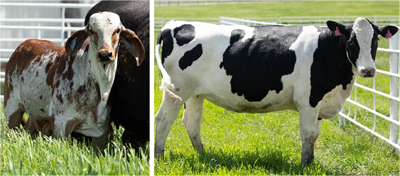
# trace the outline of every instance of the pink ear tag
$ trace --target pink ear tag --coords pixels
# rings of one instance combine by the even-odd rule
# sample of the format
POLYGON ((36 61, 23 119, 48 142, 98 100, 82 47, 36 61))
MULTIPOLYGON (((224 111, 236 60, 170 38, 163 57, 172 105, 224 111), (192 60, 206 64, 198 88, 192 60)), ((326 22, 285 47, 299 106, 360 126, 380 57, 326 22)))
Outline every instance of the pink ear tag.
POLYGON ((335 36, 341 36, 342 34, 339 30, 337 26, 336 25, 335 36))
POLYGON ((392 35, 388 29, 387 32, 385 36, 386 39, 388 39, 392 37, 392 35))

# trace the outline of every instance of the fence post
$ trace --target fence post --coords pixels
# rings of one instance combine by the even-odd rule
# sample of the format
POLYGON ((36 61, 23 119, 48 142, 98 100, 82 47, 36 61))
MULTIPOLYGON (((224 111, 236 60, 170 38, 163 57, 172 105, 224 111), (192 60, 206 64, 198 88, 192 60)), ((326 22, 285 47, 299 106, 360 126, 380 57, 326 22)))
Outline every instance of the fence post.
POLYGON ((59 45, 64 46, 65 40, 64 34, 65 30, 65 14, 66 10, 65 6, 61 8, 63 9, 62 10, 61 14, 62 22, 61 27, 62 25, 61 36, 61 44, 59 45))
MULTIPOLYGON (((395 100, 390 100, 390 118, 396 121, 398 121, 398 102, 395 100)), ((390 95, 396 97, 398 97, 398 87, 397 89, 398 82, 398 78, 394 76, 390 76, 390 95)), ((390 72, 393 73, 398 73, 398 66, 397 53, 390 53, 390 72)), ((396 124, 391 123, 390 126, 390 139, 393 143, 397 143, 397 139, 398 127, 396 124)), ((398 35, 394 35, 390 40, 390 49, 398 49, 397 44, 398 46, 398 35)), ((391 145, 392 150, 396 151, 395 150, 395 148, 391 145)))

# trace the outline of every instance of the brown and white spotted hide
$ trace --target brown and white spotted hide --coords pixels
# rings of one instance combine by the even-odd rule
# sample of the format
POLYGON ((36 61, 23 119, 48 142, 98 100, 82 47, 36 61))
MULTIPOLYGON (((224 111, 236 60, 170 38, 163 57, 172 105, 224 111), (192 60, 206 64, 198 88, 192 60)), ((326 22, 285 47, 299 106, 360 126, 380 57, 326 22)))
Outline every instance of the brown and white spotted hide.
POLYGON ((23 113, 29 114, 29 119, 25 127, 32 135, 39 131, 58 137, 66 137, 74 131, 93 138, 94 144, 105 144, 110 121, 108 116, 110 109, 107 105, 108 97, 116 73, 119 42, 124 42, 124 44, 139 64, 143 61, 145 53, 142 43, 135 33, 123 27, 118 15, 110 12, 101 12, 92 15, 89 23, 85 29, 75 32, 67 41, 64 48, 50 41, 31 39, 20 44, 11 57, 6 67, 4 111, 9 128, 18 128, 21 123, 23 113))

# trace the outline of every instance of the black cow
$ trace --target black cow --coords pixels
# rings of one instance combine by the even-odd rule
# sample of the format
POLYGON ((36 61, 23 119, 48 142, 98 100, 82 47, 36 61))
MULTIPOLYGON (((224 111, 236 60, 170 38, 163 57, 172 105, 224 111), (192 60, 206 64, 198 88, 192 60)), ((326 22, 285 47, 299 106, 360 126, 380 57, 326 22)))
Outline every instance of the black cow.
POLYGON ((155 117, 156 125, 155 156, 162 156, 164 152, 164 145, 172 124, 176 118, 181 107, 185 103, 185 108, 183 120, 194 148, 200 151, 204 150, 200 136, 200 124, 204 98, 228 110, 239 112, 262 113, 287 109, 298 111, 300 116, 300 129, 303 148, 301 161, 302 165, 309 164, 314 158, 314 144, 318 136, 322 120, 335 117, 342 108, 346 100, 350 95, 357 72, 362 77, 373 77, 375 73, 375 57, 378 44, 378 34, 388 39, 398 31, 397 27, 391 26, 379 28, 364 18, 357 18, 353 24, 347 26, 331 21, 327 21, 328 28, 311 26, 282 26, 278 25, 257 27, 237 26, 221 26, 204 23, 175 21, 169 23, 161 30, 156 47, 156 55, 158 64, 162 73, 163 100, 160 108, 155 117))
MULTIPOLYGON (((112 88, 109 100, 112 108, 111 113, 111 120, 118 126, 122 125, 125 129, 122 137, 123 143, 129 143, 136 148, 145 146, 149 139, 149 134, 150 130, 149 125, 150 104, 149 83, 150 78, 149 63, 149 1, 147 0, 130 1, 112 0, 109 0, 100 2, 90 9, 86 16, 85 23, 86 25, 91 14, 102 11, 108 11, 113 12, 119 15, 121 20, 125 27, 135 32, 137 36, 141 39, 145 49, 146 56, 143 62, 140 66, 137 66, 136 61, 124 47, 120 47, 117 72, 113 87, 112 88)), ((123 45, 122 41, 119 45, 123 45)))

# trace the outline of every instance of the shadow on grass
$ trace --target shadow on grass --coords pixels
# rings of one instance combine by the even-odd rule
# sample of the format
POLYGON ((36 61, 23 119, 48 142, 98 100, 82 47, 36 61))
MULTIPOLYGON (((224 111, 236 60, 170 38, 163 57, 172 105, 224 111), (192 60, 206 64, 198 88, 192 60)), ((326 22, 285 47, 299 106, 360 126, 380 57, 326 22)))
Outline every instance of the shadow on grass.
POLYGON ((289 154, 285 154, 278 149, 274 150, 270 150, 266 149, 262 151, 257 150, 247 151, 239 150, 228 151, 228 152, 216 149, 210 149, 196 155, 175 154, 171 153, 170 158, 171 161, 184 161, 184 166, 190 166, 184 169, 189 173, 202 174, 212 174, 218 173, 222 170, 226 170, 230 174, 235 174, 236 172, 240 175, 247 174, 273 174, 295 175, 297 174, 318 175, 327 174, 325 175, 342 174, 340 173, 332 173, 332 169, 327 169, 318 162, 314 161, 311 165, 305 167, 301 166, 300 158, 290 158, 289 154))

